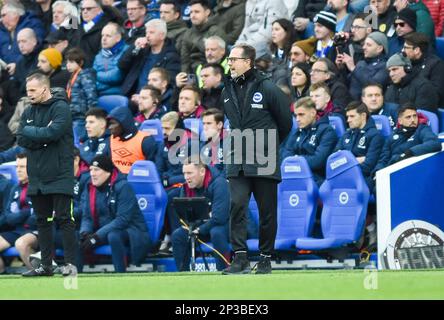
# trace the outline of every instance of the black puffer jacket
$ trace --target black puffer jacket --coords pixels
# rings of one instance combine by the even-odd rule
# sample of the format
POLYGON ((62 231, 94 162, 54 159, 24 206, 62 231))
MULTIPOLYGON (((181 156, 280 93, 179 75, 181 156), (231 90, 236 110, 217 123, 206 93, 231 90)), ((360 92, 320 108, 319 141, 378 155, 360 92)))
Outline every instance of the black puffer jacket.
POLYGON ((18 145, 26 149, 28 156, 27 169, 29 180, 28 195, 36 195, 39 191, 43 194, 60 194, 73 195, 74 186, 73 175, 74 177, 73 166, 73 137, 71 113, 67 103, 64 91, 51 91, 52 97, 48 101, 33 105, 25 110, 21 118, 17 136, 18 145))

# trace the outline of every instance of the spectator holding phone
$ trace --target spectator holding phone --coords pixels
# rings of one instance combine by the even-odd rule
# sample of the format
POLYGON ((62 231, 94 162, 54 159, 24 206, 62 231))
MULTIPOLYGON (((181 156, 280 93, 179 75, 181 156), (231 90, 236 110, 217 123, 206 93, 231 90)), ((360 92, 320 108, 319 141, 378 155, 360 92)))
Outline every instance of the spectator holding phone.
MULTIPOLYGON (((388 41, 386 35, 380 32, 373 32, 365 38, 364 47, 364 55, 365 59, 359 62, 355 66, 352 58, 348 55, 345 63, 349 71, 351 72, 349 78, 350 83, 349 88, 350 94, 354 100, 359 100, 361 95, 363 86, 369 82, 373 82, 381 84, 384 87, 389 83, 389 76, 385 66, 387 60, 385 55, 388 51, 388 41)), ((343 59, 343 62, 347 54, 338 55, 338 59, 343 59)))

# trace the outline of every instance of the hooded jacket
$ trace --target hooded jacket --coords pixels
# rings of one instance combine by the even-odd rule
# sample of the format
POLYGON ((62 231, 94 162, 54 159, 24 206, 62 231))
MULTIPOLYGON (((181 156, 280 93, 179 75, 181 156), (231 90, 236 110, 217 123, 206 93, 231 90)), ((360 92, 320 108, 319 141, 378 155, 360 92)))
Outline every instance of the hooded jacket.
POLYGON ((28 195, 35 196, 39 191, 43 194, 64 194, 72 196, 73 192, 73 150, 74 146, 73 141, 73 134, 71 114, 64 91, 51 90, 52 96, 49 100, 38 104, 32 104, 31 107, 27 108, 22 115, 17 133, 17 141, 18 145, 26 149, 28 156, 27 167, 29 182, 28 195))
POLYGON ((108 233, 115 231, 120 231, 124 230, 128 232, 131 253, 130 255, 133 263, 138 264, 143 261, 148 251, 150 244, 150 240, 146 223, 140 210, 136 196, 131 186, 127 181, 124 176, 115 169, 112 174, 109 180, 99 187, 94 187, 89 180, 87 186, 83 192, 82 196, 83 212, 80 233, 95 233, 103 242, 107 241, 108 233))
POLYGON ((299 128, 294 134, 290 136, 285 145, 281 148, 280 155, 281 162, 288 157, 298 155, 304 157, 313 173, 314 178, 319 186, 325 178, 325 168, 328 156, 332 153, 338 140, 335 130, 329 125, 328 117, 322 117, 312 125, 303 129, 299 128))
MULTIPOLYGON (((110 140, 110 150, 108 150, 108 155, 109 153, 116 167, 121 166, 116 161, 118 155, 123 155, 127 154, 130 158, 132 155, 129 149, 130 145, 136 141, 132 139, 143 132, 139 132, 134 122, 134 119, 131 113, 127 107, 119 107, 112 110, 107 119, 114 119, 119 122, 123 130, 122 137, 117 137, 111 136, 110 139, 117 139, 123 142, 123 147, 113 151, 113 142, 110 140)), ((157 168, 159 168, 161 161, 159 153, 159 147, 152 136, 145 136, 142 141, 142 146, 134 146, 137 148, 141 148, 144 158, 136 159, 132 158, 131 161, 128 157, 126 167, 130 167, 136 160, 146 160, 153 161, 156 165, 157 168)))

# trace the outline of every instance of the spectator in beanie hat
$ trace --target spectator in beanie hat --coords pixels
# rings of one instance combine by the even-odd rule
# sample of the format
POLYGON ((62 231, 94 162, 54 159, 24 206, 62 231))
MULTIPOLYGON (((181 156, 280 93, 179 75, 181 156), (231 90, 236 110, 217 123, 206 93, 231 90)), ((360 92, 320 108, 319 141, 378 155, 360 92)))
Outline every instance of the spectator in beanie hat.
POLYGON ((389 56, 392 56, 393 54, 401 52, 404 44, 404 36, 413 32, 415 32, 417 25, 417 17, 415 12, 411 8, 406 7, 398 12, 398 14, 395 19, 394 26, 396 33, 393 37, 389 38, 389 56))
POLYGON ((308 63, 313 55, 315 51, 315 47, 317 40, 315 37, 311 37, 307 39, 294 42, 290 51, 290 56, 291 64, 294 65, 298 63, 308 63))
POLYGON ((54 48, 49 48, 41 51, 38 57, 38 62, 37 66, 40 71, 49 77, 50 83, 51 88, 56 87, 60 87, 65 89, 70 77, 70 73, 67 71, 61 68, 63 60, 62 54, 58 50, 54 48))
MULTIPOLYGON (((150 240, 146 224, 140 209, 134 192, 123 174, 119 173, 108 156, 98 155, 92 161, 90 167, 91 178, 82 195, 83 213, 80 230, 80 247, 84 253, 91 253, 93 249, 103 244, 109 244, 111 248, 112 260, 116 272, 125 272, 127 265, 127 248, 128 246, 132 264, 140 264, 145 257, 150 246, 150 240)), ((81 268, 83 261, 79 262, 81 268)))
POLYGON ((386 102, 395 103, 401 105, 408 103, 411 103, 419 108, 427 110, 436 113, 438 108, 439 96, 435 86, 428 80, 420 76, 419 75, 419 70, 413 68, 410 60, 401 53, 391 56, 386 65, 392 84, 387 89, 384 97, 386 102))
POLYGON ((336 57, 336 49, 333 40, 336 28, 336 16, 334 13, 326 11, 320 11, 314 18, 313 20, 315 27, 314 26, 315 38, 318 40, 316 44, 315 55, 318 58, 328 58, 332 61, 335 61, 336 57))

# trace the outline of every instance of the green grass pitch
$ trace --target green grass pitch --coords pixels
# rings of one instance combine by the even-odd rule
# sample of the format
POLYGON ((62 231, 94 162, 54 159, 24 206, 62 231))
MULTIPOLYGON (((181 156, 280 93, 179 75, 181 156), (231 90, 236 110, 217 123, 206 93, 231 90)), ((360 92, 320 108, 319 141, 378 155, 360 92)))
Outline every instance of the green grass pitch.
POLYGON ((275 271, 270 275, 257 275, 223 276, 217 273, 160 273, 128 274, 124 275, 112 274, 80 275, 77 279, 77 289, 64 289, 75 283, 58 275, 51 278, 23 278, 19 276, 0 276, 0 299, 162 299, 169 300, 176 299, 191 300, 208 299, 212 300, 241 299, 268 299, 272 300, 301 299, 444 299, 444 270, 418 271, 390 271, 366 272, 362 270, 351 270, 315 271, 275 271))

